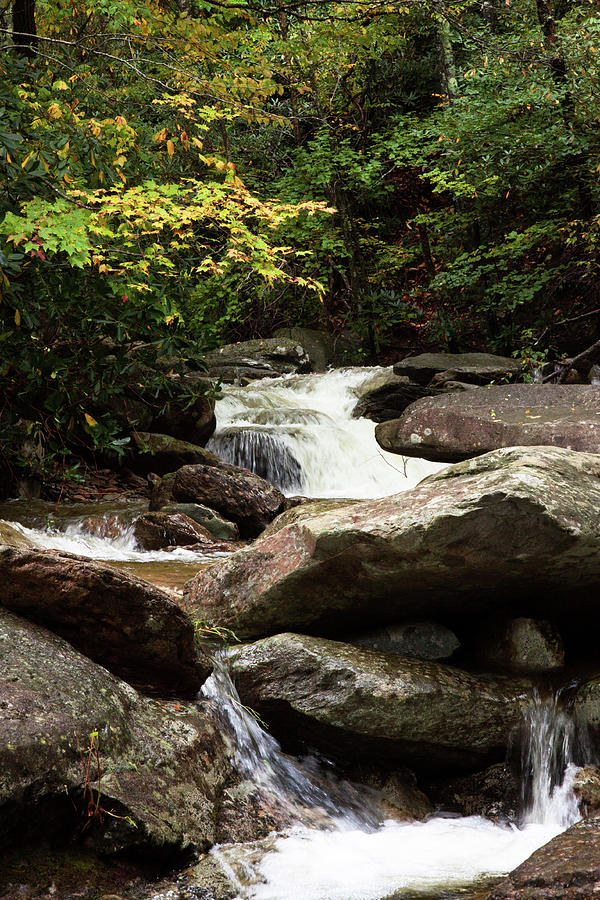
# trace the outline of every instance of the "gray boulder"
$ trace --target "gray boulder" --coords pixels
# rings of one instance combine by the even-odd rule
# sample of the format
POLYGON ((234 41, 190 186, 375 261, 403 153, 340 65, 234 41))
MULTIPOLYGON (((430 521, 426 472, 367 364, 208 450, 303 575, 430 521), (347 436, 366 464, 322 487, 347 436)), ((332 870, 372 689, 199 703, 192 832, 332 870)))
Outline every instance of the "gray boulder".
POLYGON ((600 386, 516 384, 448 394, 419 400, 408 408, 400 418, 377 425, 376 440, 386 451, 443 462, 458 462, 502 447, 548 445, 592 453, 600 451, 600 386))
POLYGON ((311 371, 312 366, 309 355, 301 344, 289 338, 274 338, 253 340, 226 345, 203 355, 204 362, 210 376, 227 383, 266 377, 276 377, 283 374, 311 371))
POLYGON ((8 842, 34 836, 55 840, 84 831, 90 845, 102 853, 136 849, 164 859, 192 849, 208 849, 215 839, 220 798, 227 783, 233 779, 221 733, 211 715, 188 703, 166 704, 140 696, 135 690, 77 652, 65 640, 0 608, 0 842, 4 848, 8 842))
POLYGON ((425 618, 451 625, 461 618, 486 617, 500 609, 517 609, 521 615, 572 617, 575 611, 587 615, 586 624, 599 621, 595 597, 600 581, 600 456, 547 447, 505 449, 447 468, 423 481, 411 491, 373 501, 362 501, 290 524, 194 577, 185 587, 187 601, 207 622, 231 628, 244 640, 292 629, 334 637, 367 627, 425 618))
POLYGON ((485 353, 426 353, 404 359, 394 364, 393 370, 396 375, 404 375, 421 385, 426 385, 439 373, 453 372, 453 380, 477 384, 487 384, 495 380, 513 379, 523 371, 522 361, 485 353))
POLYGON ((92 659, 134 684, 168 694, 175 692, 182 696, 194 696, 212 669, 212 662, 196 645, 194 627, 188 616, 159 588, 113 567, 70 554, 53 551, 2 548, 0 552, 0 580, 3 584, 0 605, 55 631, 92 659))
POLYGON ((437 663, 405 659, 332 641, 293 634, 282 634, 233 650, 232 670, 242 702, 259 711, 276 735, 289 744, 292 734, 337 758, 385 758, 403 761, 421 768, 445 766, 464 770, 493 755, 503 756, 511 733, 519 727, 530 684, 526 681, 468 673, 437 663))

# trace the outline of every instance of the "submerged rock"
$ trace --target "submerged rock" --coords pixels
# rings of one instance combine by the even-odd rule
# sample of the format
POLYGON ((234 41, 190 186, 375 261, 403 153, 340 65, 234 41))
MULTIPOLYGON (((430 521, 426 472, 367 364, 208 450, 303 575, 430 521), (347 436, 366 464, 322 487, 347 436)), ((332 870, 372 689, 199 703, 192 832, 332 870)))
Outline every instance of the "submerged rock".
POLYGON ((191 849, 207 849, 216 837, 219 801, 224 787, 233 777, 222 738, 211 716, 189 703, 165 703, 144 698, 132 688, 80 654, 63 639, 0 608, 0 654, 2 677, 0 684, 0 845, 6 847, 10 841, 51 836, 54 841, 84 833, 88 843, 101 853, 135 849, 153 853, 156 859, 172 857, 191 849))
POLYGON ((54 551, 6 549, 0 549, 0 579, 3 585, 1 605, 58 633, 85 654, 127 680, 159 692, 177 692, 182 696, 195 696, 213 666, 207 656, 197 649, 193 625, 190 619, 164 592, 143 580, 107 565, 69 554, 54 551))
POLYGON ((502 447, 548 445, 591 453, 600 451, 600 386, 517 384, 449 394, 419 400, 408 408, 401 417, 376 426, 376 439, 385 451, 442 462, 458 462, 502 447))
POLYGON ((424 480, 411 491, 374 501, 364 501, 307 518, 283 528, 194 577, 185 587, 186 600, 207 622, 231 628, 244 640, 288 630, 336 636, 364 627, 427 618, 452 626, 457 620, 488 615, 504 607, 529 615, 551 614, 571 620, 575 609, 597 623, 596 591, 600 581, 600 456, 554 448, 504 449, 446 469, 424 480))
POLYGON ((210 543, 214 540, 211 532, 183 513, 149 512, 137 518, 133 524, 133 534, 138 545, 144 550, 150 551, 158 550, 171 546, 187 546, 203 542, 210 543))
POLYGON ((490 892, 487 900, 590 900, 598 895, 598 886, 600 882, 600 817, 593 817, 577 823, 542 847, 490 892))
POLYGON ((269 522, 284 508, 285 500, 283 494, 267 481, 245 469, 223 464, 219 467, 199 465, 183 467, 176 472, 172 485, 172 495, 175 500, 205 504, 238 524, 242 537, 253 537, 260 533, 269 522))
POLYGON ((439 373, 452 373, 454 380, 479 384, 487 384, 494 380, 503 380, 516 377, 523 371, 522 361, 485 353, 425 353, 415 356, 406 358, 394 364, 393 370, 395 374, 408 376, 419 384, 426 385, 439 373))
POLYGON ((232 651, 232 671, 242 702, 259 711, 274 732, 288 747, 292 739, 314 745, 335 759, 395 759, 429 770, 441 765, 465 770, 492 756, 504 756, 510 734, 519 727, 531 683, 525 680, 467 673, 443 664, 401 658, 323 639, 291 634, 281 634, 232 651))

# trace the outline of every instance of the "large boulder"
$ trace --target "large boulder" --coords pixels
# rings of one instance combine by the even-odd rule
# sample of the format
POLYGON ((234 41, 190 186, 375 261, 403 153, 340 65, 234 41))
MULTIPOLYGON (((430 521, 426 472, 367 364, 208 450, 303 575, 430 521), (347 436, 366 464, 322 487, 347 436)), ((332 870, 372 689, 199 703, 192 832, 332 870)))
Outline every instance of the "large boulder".
POLYGON ((192 464, 198 464, 219 465, 220 461, 214 454, 197 445, 167 435, 144 432, 132 432, 132 448, 135 452, 128 456, 127 462, 135 471, 147 474, 151 472, 161 475, 175 471, 185 465, 192 464))
POLYGON ((226 345, 203 355, 204 362, 210 376, 227 383, 266 377, 276 377, 283 374, 312 371, 310 357, 302 345, 296 341, 285 337, 260 339, 226 345))
POLYGON ((92 659, 134 684, 163 693, 177 693, 182 696, 194 697, 213 667, 207 656, 196 647, 194 627, 190 619, 164 592, 141 579, 107 565, 62 552, 0 548, 0 580, 3 586, 0 598, 0 605, 55 631, 92 659))
POLYGON ((441 765, 467 769, 492 756, 504 757, 511 732, 518 730, 530 685, 527 681, 467 673, 439 663, 404 658, 362 649, 338 642, 293 634, 282 634, 233 650, 232 670, 242 702, 259 711, 276 735, 289 744, 292 734, 341 759, 380 757, 403 761, 419 767, 435 768, 441 765))
POLYGON ((97 850, 108 852, 137 849, 161 859, 192 849, 206 849, 215 841, 219 804, 224 787, 234 778, 220 731, 210 711, 203 711, 188 703, 164 703, 144 697, 72 648, 65 640, 0 608, 0 845, 32 836, 53 840, 83 833, 97 850))
POLYGON ((572 620, 574 611, 586 611, 588 625, 599 618, 595 596, 600 580, 600 456, 544 447, 504 449, 448 468, 426 479, 411 491, 373 501, 363 501, 289 525, 192 578, 185 590, 188 602, 210 623, 232 628, 242 639, 252 639, 290 629, 333 637, 364 627, 427 618, 452 626, 458 619, 484 618, 497 609, 518 609, 520 615, 551 614, 572 620))
POLYGON ((311 371, 318 372, 323 372, 335 361, 336 351, 336 343, 334 337, 326 331, 295 326, 279 329, 273 333, 274 338, 279 339, 284 338, 292 341, 303 348, 310 359, 311 371))
POLYGON ((591 453, 600 452, 600 386, 516 384, 455 393, 422 399, 408 407, 401 417, 378 425, 376 429, 376 440, 386 451, 443 462, 456 462, 476 456, 501 447, 548 445, 591 453))
POLYGON ((377 422, 382 422, 397 418, 409 405, 424 397, 439 393, 437 389, 428 387, 411 381, 408 377, 396 375, 391 366, 378 372, 357 387, 355 391, 358 401, 352 413, 353 418, 365 417, 377 422))
POLYGON ((594 817, 579 822, 543 846, 491 891, 486 900, 590 900, 598 895, 598 886, 600 882, 600 817, 594 817))
POLYGON ((283 510, 285 503, 285 496, 271 484, 248 470, 224 464, 219 467, 201 465, 185 466, 176 472, 172 485, 172 495, 175 500, 202 504, 208 506, 237 524, 243 537, 253 537, 259 534, 276 515, 283 510))
POLYGON ((406 358, 394 364, 393 370, 396 375, 404 375, 421 385, 427 385, 438 373, 452 373, 454 381, 478 384, 487 384, 495 380, 504 380, 515 377, 523 371, 522 361, 485 353, 425 353, 415 356, 406 358))
POLYGON ((0 520, 0 547, 4 546, 16 548, 28 548, 32 546, 31 541, 17 528, 7 522, 0 520))

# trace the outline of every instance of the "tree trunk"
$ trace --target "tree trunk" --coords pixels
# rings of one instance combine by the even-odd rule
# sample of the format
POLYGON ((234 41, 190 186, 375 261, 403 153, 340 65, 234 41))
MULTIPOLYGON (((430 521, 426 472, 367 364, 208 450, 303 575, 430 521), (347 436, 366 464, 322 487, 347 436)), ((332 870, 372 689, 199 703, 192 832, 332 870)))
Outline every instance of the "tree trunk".
POLYGON ((14 49, 21 55, 32 58, 35 54, 35 49, 37 45, 37 39, 35 15, 35 0, 14 0, 12 12, 13 40, 14 49))

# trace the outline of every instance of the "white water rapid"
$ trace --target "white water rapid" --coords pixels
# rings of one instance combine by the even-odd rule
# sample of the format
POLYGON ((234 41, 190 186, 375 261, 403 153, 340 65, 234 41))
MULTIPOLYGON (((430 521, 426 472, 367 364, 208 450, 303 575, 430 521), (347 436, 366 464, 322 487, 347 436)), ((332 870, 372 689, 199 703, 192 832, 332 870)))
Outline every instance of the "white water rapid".
POLYGON ((376 815, 373 797, 356 787, 342 783, 324 787, 324 775, 317 764, 298 763, 282 753, 276 741, 266 733, 242 705, 222 661, 201 692, 218 705, 222 721, 233 739, 233 759, 240 773, 257 785, 263 796, 286 811, 295 824, 263 851, 253 845, 251 851, 232 844, 213 848, 212 855, 239 890, 239 900, 400 900, 404 897, 437 899, 463 896, 465 886, 483 885, 490 878, 512 871, 541 846, 580 818, 573 790, 575 733, 573 722, 560 705, 560 697, 540 698, 536 693, 524 718, 523 762, 527 801, 521 823, 499 825, 479 816, 461 817, 437 816, 423 822, 381 821, 374 825, 376 815), (315 806, 322 818, 315 828, 315 806))
POLYGON ((382 369, 352 368, 317 375, 295 375, 257 381, 245 386, 223 386, 224 395, 216 404, 217 430, 207 447, 228 462, 249 468, 274 483, 287 495, 300 494, 312 497, 346 497, 359 499, 386 496, 414 487, 421 479, 443 467, 439 464, 419 459, 408 459, 383 451, 374 440, 374 424, 368 419, 353 419, 351 413, 357 402, 356 388, 382 369))

